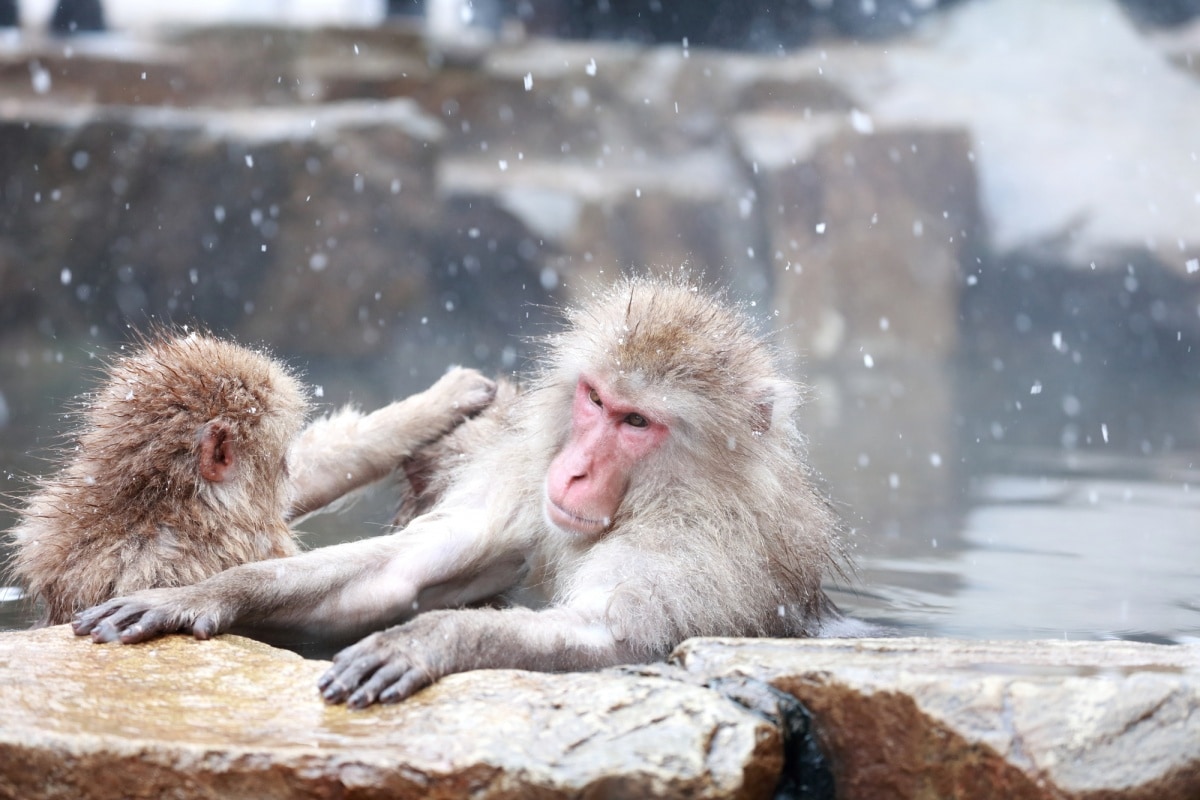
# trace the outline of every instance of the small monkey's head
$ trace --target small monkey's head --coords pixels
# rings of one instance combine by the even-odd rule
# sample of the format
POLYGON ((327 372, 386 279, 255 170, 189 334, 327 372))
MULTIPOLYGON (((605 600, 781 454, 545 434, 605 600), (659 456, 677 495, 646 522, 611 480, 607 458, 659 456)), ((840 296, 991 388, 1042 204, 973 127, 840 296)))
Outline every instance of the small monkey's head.
POLYGON ((569 329, 554 340, 545 383, 560 393, 558 402, 571 412, 564 416, 563 443, 552 460, 546 480, 545 515, 557 528, 586 537, 598 536, 613 524, 628 492, 654 486, 648 497, 670 497, 672 486, 693 485, 750 457, 768 441, 795 436, 791 415, 799 390, 777 372, 772 354, 747 316, 683 279, 626 278, 568 315, 569 329))
POLYGON ((79 438, 83 459, 106 478, 120 483, 111 487, 115 494, 147 505, 165 497, 191 496, 206 486, 218 487, 224 484, 274 486, 287 477, 285 463, 288 446, 304 422, 308 407, 301 384, 283 365, 265 354, 203 333, 175 334, 158 330, 139 341, 134 351, 112 362, 106 382, 86 398, 79 438))

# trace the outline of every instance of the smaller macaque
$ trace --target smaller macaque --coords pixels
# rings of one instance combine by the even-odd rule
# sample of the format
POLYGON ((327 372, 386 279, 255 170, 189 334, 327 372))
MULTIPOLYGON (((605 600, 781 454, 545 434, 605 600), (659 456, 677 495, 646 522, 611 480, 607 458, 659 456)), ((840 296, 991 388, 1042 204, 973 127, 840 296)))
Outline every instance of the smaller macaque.
POLYGON ((366 415, 347 408, 302 430, 308 409, 303 385, 284 365, 265 354, 206 334, 157 332, 140 341, 134 352, 112 362, 99 389, 83 398, 69 460, 58 473, 40 480, 12 534, 16 548, 10 569, 44 610, 39 624, 60 624, 88 606, 141 589, 190 585, 233 566, 299 553, 296 538, 288 523, 391 473, 416 449, 439 437, 492 400, 493 384, 471 370, 452 370, 433 389, 366 415))

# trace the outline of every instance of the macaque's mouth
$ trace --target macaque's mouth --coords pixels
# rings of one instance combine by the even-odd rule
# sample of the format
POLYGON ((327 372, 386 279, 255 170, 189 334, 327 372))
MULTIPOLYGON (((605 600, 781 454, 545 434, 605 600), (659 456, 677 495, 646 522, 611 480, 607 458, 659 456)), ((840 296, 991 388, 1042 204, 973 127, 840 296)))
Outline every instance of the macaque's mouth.
POLYGON ((559 505, 548 496, 545 497, 545 513, 549 521, 557 527, 576 533, 586 535, 596 535, 607 529, 611 524, 611 518, 595 519, 583 516, 568 510, 559 505))

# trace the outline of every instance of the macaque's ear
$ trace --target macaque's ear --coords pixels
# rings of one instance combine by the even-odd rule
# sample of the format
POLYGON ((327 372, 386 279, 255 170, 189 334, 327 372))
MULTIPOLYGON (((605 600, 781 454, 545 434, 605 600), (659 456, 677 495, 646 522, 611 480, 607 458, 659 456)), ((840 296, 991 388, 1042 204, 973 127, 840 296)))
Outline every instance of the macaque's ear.
POLYGON ((753 432, 762 434, 770 430, 773 424, 790 417, 798 402, 798 391, 794 385, 785 381, 770 379, 761 381, 751 390, 752 405, 751 425, 753 432))
POLYGON ((203 426, 200 433, 199 469, 201 477, 212 483, 219 483, 227 478, 235 463, 236 458, 235 445, 228 424, 221 420, 212 420, 203 426))

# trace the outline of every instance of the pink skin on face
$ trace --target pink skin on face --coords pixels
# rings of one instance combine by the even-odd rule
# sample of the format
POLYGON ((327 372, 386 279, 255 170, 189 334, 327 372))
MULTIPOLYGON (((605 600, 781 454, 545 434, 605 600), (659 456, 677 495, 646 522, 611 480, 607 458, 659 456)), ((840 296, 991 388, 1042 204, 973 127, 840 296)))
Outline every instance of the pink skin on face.
POLYGON ((626 491, 633 467, 659 447, 668 434, 667 426, 646 416, 598 383, 584 377, 578 382, 572 406, 572 429, 567 443, 550 465, 546 481, 545 512, 548 519, 556 526, 566 531, 589 537, 598 535, 610 526, 626 491))

